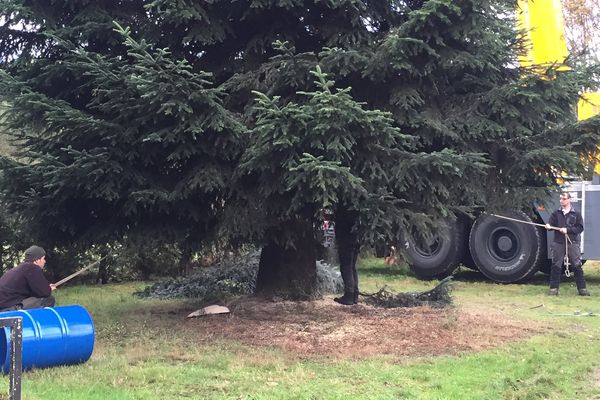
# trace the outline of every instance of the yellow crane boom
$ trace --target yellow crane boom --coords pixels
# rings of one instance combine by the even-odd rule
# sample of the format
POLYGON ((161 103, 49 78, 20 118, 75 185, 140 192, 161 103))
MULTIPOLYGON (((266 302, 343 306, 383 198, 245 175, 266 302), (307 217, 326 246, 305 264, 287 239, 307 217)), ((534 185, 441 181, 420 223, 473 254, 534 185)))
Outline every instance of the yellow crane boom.
POLYGON ((546 68, 552 65, 558 65, 560 69, 568 69, 564 62, 568 55, 568 51, 564 31, 564 25, 560 0, 520 0, 517 18, 517 26, 524 34, 526 41, 527 51, 519 57, 520 64, 525 67, 537 67, 546 68))
MULTIPOLYGON (((519 8, 517 16, 517 25, 525 37, 526 52, 519 56, 519 62, 523 67, 532 68, 542 73, 549 67, 553 67, 559 70, 569 70, 568 66, 564 63, 569 54, 564 33, 564 24, 560 0, 519 0, 519 8)), ((578 120, 583 120, 591 117, 600 114, 600 93, 583 93, 577 105, 578 120)), ((600 154, 596 154, 595 174, 600 174, 600 154)))

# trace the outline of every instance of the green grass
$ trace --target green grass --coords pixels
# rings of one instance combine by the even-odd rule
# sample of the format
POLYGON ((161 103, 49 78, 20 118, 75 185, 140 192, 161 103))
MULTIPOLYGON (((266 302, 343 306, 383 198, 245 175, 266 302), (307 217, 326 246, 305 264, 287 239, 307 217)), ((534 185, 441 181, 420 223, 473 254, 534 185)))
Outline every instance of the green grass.
MULTIPOLYGON (((378 357, 357 361, 326 359, 304 359, 273 348, 257 348, 230 341, 205 342, 196 339, 190 329, 177 329, 185 324, 184 314, 200 306, 192 302, 140 300, 130 294, 143 287, 142 283, 64 288, 56 292, 58 304, 82 304, 93 314, 96 328, 96 347, 91 360, 81 365, 29 371, 23 375, 23 400, 78 399, 418 399, 583 399, 600 398, 600 381, 596 372, 600 365, 600 317, 556 316, 581 311, 600 312, 600 265, 589 264, 586 268, 592 298, 578 297, 571 281, 562 283, 560 297, 546 297, 547 277, 541 274, 528 284, 501 285, 492 283, 469 271, 457 273, 454 295, 458 307, 479 307, 483 310, 501 310, 514 318, 548 323, 552 328, 537 336, 489 350, 455 356, 407 358, 378 357)), ((405 291, 426 290, 435 283, 416 280, 404 267, 385 267, 379 259, 362 260, 360 271, 361 291, 374 291, 385 285, 395 290, 405 291)), ((8 392, 8 379, 4 376, 0 381, 1 394, 8 392)))

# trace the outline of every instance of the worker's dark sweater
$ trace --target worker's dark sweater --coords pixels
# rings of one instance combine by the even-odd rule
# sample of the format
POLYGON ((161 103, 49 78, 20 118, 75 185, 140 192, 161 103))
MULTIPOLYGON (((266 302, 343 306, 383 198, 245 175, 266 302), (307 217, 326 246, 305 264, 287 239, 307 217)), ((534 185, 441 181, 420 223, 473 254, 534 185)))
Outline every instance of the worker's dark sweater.
POLYGON ((30 297, 47 297, 51 295, 51 289, 48 281, 43 273, 42 268, 30 262, 25 262, 6 272, 0 279, 0 309, 8 308, 21 303, 23 299, 30 297))
MULTIPOLYGON (((572 243, 579 243, 580 239, 580 235, 584 229, 584 223, 581 214, 572 207, 566 215, 563 212, 561 208, 553 212, 550 217, 548 222, 550 226, 567 229, 567 233, 572 243)), ((565 242, 565 235, 555 230, 554 235, 554 242, 564 244, 565 242)))

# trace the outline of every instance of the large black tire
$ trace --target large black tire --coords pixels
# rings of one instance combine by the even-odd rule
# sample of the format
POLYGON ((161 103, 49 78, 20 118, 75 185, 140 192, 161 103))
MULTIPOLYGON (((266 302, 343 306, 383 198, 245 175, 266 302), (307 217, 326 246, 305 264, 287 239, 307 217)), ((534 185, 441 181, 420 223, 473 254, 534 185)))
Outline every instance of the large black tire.
MULTIPOLYGON (((475 262, 470 252, 470 250, 467 245, 466 247, 467 247, 463 258, 460 263, 463 266, 469 269, 476 271, 480 270, 479 269, 475 263, 475 262)), ((468 232, 466 233, 467 237, 465 240, 465 243, 468 243, 468 232)))
POLYGON ((462 259, 465 253, 467 245, 464 223, 460 220, 450 221, 444 225, 439 227, 438 233, 428 238, 423 238, 416 234, 406 240, 405 245, 407 262, 411 269, 418 277, 423 279, 442 278, 452 274, 462 259))
MULTIPOLYGON (((508 283, 515 282, 528 278, 538 270, 545 258, 545 231, 541 228, 532 225, 499 218, 488 214, 482 214, 475 222, 471 230, 469 241, 470 252, 479 270, 487 277, 498 282, 508 283)), ((519 211, 505 211, 500 215, 528 222, 533 222, 525 213, 519 211)))
POLYGON ((468 245, 470 231, 474 221, 470 218, 464 215, 460 217, 464 224, 464 231, 465 249, 463 257, 460 263, 463 266, 472 270, 478 271, 478 268, 475 263, 470 252, 468 245))
POLYGON ((380 258, 385 258, 389 251, 389 246, 387 246, 385 242, 378 242, 374 245, 374 249, 375 257, 380 258))

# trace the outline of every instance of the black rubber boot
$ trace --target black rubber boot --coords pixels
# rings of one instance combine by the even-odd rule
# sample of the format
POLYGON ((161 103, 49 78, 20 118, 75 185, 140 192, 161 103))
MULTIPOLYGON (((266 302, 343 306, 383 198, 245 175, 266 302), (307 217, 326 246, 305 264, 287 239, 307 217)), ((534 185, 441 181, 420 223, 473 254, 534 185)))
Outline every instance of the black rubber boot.
POLYGON ((354 299, 354 293, 350 292, 346 292, 342 297, 338 297, 334 298, 334 301, 340 304, 345 305, 353 305, 355 304, 354 299))

